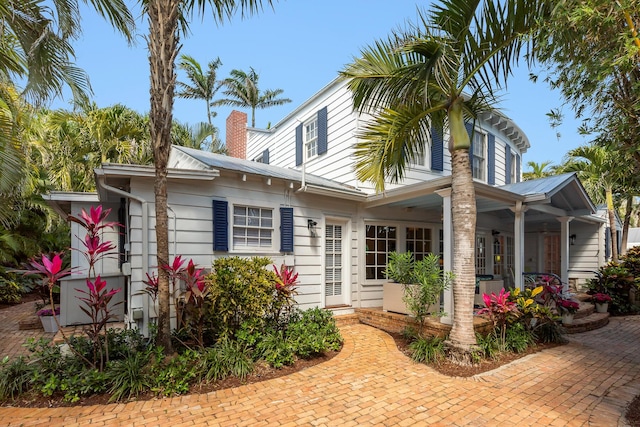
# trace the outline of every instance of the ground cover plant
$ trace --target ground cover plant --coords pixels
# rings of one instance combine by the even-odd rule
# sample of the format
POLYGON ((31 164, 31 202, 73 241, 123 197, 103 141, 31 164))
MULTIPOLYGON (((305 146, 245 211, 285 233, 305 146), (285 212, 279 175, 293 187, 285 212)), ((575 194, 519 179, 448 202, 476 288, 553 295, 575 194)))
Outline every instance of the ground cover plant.
POLYGON ((485 316, 492 321, 493 327, 488 334, 477 334, 478 345, 473 354, 472 363, 465 367, 448 362, 446 354, 445 338, 424 335, 418 331, 407 329, 402 335, 394 337, 400 349, 416 362, 428 364, 443 373, 455 376, 468 376, 489 370, 529 353, 565 342, 562 326, 557 322, 566 302, 571 300, 562 295, 557 287, 547 283, 533 288, 528 288, 523 291, 516 289, 509 291, 502 290, 499 294, 483 294, 485 308, 478 311, 476 315, 485 316))
MULTIPOLYGON (((134 329, 118 330, 108 328, 112 313, 112 298, 121 289, 110 289, 94 268, 98 260, 109 255, 115 247, 110 241, 101 242, 100 233, 105 227, 118 227, 117 223, 105 222, 110 211, 92 207, 89 213, 83 210, 80 216, 69 218, 87 230, 81 251, 88 261, 86 289, 80 289, 79 306, 89 320, 83 335, 66 337, 63 333, 64 345, 55 345, 44 339, 28 342, 28 355, 0 362, 0 400, 11 405, 17 400, 34 404, 46 402, 49 407, 53 402, 71 404, 96 396, 103 401, 124 401, 142 396, 169 396, 187 393, 195 387, 213 387, 231 377, 244 382, 252 373, 294 365, 297 360, 322 359, 325 354, 340 350, 342 340, 331 313, 317 308, 304 311, 298 309, 292 296, 296 293, 297 275, 287 266, 271 267, 271 260, 263 257, 244 258, 232 257, 217 259, 208 275, 192 261, 178 256, 169 264, 159 266, 170 276, 176 309, 177 327, 173 334, 173 347, 177 353, 167 357, 164 348, 156 344, 157 327, 152 323, 149 336, 144 336, 134 329)), ((47 310, 56 311, 53 294, 60 278, 70 274, 70 269, 64 267, 63 254, 57 253, 32 260, 27 274, 41 275, 50 298, 47 310)), ((155 302, 158 287, 156 275, 147 273, 144 292, 155 302)))
POLYGON ((636 295, 640 290, 640 246, 628 249, 627 253, 620 258, 619 262, 610 262, 603 266, 598 271, 598 276, 587 283, 589 288, 588 293, 592 295, 601 294, 606 295, 610 298, 609 302, 609 312, 613 315, 621 315, 636 314, 640 313, 640 307, 636 302, 636 295))

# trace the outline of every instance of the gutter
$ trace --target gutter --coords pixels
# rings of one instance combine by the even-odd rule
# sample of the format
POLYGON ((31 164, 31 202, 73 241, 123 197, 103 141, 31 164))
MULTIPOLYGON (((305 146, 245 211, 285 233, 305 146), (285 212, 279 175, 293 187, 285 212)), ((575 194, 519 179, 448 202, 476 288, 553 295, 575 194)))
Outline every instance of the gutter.
MULTIPOLYGON (((113 187, 105 183, 105 178, 101 170, 96 170, 97 180, 97 185, 105 190, 119 195, 128 199, 132 199, 137 201, 141 204, 142 216, 142 272, 149 272, 149 255, 148 251, 149 239, 148 235, 149 231, 149 224, 148 201, 140 197, 115 187, 113 187)), ((148 313, 148 298, 143 298, 143 307, 144 313, 148 313)), ((128 311, 131 311, 131 293, 129 290, 127 297, 127 303, 128 311)), ((131 313, 128 313, 129 320, 128 323, 137 325, 137 322, 133 321, 131 313)))
POLYGON ((309 184, 304 184, 294 192, 299 193, 308 193, 318 195, 329 196, 336 197, 337 196, 343 199, 360 202, 364 202, 366 199, 366 194, 355 194, 348 191, 336 189, 329 189, 322 187, 316 186, 309 184))

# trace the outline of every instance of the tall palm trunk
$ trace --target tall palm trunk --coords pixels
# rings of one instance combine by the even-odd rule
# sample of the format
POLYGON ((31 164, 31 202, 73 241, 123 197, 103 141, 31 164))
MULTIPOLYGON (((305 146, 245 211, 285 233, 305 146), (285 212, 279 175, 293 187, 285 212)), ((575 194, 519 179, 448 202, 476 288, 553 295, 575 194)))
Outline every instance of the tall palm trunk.
POLYGON ((617 262, 619 258, 618 249, 618 243, 616 222, 615 211, 614 202, 613 204, 612 188, 608 186, 605 190, 606 203, 610 226, 611 237, 612 251, 612 261, 617 262))
POLYGON ((476 345, 476 339, 473 324, 473 305, 475 290, 475 240, 476 218, 475 192, 473 185, 468 150, 452 150, 452 189, 451 198, 454 242, 453 243, 453 270, 454 276, 452 284, 455 310, 453 317, 453 326, 449 338, 452 346, 466 353, 476 345))
MULTIPOLYGON (((148 5, 149 29, 148 41, 151 80, 150 97, 150 134, 154 152, 155 176, 154 190, 155 194, 157 261, 159 266, 167 264, 169 260, 168 239, 167 190, 167 167, 171 141, 170 135, 172 119, 174 93, 176 81, 175 60, 179 50, 178 22, 179 0, 149 0, 148 5)), ((164 347, 166 354, 172 353, 170 330, 170 295, 168 274, 165 269, 159 268, 158 295, 159 306, 157 343, 164 347)))
POLYGON ((464 125, 461 106, 461 101, 456 101, 449 111, 449 122, 452 141, 450 148, 452 159, 452 191, 451 196, 453 231, 453 258, 452 262, 454 278, 452 283, 454 302, 453 324, 448 343, 453 353, 453 359, 460 363, 467 364, 471 362, 470 353, 477 344, 473 323, 473 305, 475 290, 475 248, 476 208, 475 193, 469 157, 470 140, 464 125))

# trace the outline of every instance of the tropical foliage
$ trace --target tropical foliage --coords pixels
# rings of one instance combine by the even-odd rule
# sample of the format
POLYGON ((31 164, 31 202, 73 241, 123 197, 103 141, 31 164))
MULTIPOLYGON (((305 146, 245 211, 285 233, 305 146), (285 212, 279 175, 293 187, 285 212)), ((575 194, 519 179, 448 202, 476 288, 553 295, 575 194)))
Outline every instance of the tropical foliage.
POLYGON ((231 70, 229 78, 224 79, 222 83, 224 87, 223 94, 228 97, 216 101, 213 105, 225 105, 243 108, 249 108, 251 111, 251 127, 255 127, 255 109, 262 109, 285 104, 292 101, 287 98, 278 98, 284 92, 283 89, 265 90, 261 91, 258 85, 259 75, 251 66, 248 73, 237 69, 231 70))
POLYGON ((453 286, 454 302, 453 327, 448 342, 452 357, 467 364, 476 344, 472 314, 475 284, 474 243, 476 220, 475 195, 469 157, 470 138, 464 122, 472 123, 481 112, 490 110, 495 101, 495 93, 507 79, 523 48, 531 40, 524 37, 533 31, 546 13, 545 2, 519 0, 506 2, 483 2, 475 0, 444 0, 433 5, 428 13, 421 12, 417 23, 394 33, 386 39, 375 42, 341 72, 353 94, 353 102, 355 110, 373 115, 373 120, 364 125, 355 148, 356 174, 359 179, 373 182, 378 190, 382 190, 388 180, 393 182, 402 180, 411 161, 431 143, 431 128, 438 132, 448 129, 452 159, 452 191, 451 198, 454 240, 453 247, 453 286))

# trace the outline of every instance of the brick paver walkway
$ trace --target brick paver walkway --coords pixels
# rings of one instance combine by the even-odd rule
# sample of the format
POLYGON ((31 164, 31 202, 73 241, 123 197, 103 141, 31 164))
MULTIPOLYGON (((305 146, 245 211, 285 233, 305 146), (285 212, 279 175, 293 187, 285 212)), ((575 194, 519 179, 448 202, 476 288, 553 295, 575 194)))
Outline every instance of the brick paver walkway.
POLYGON ((415 364, 399 352, 388 334, 364 325, 345 326, 342 331, 346 343, 340 354, 328 362, 288 376, 259 383, 205 394, 113 405, 51 409, 0 408, 0 424, 12 426, 52 425, 69 427, 90 425, 163 426, 295 426, 304 425, 323 426, 389 425, 406 426, 425 425, 448 426, 623 426, 627 404, 640 392, 640 317, 612 318, 610 325, 602 329, 572 336, 570 344, 525 357, 498 370, 470 378, 450 378, 439 374, 426 366, 415 364))

